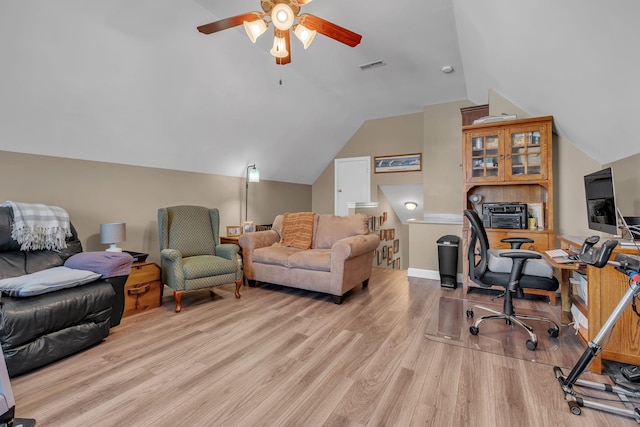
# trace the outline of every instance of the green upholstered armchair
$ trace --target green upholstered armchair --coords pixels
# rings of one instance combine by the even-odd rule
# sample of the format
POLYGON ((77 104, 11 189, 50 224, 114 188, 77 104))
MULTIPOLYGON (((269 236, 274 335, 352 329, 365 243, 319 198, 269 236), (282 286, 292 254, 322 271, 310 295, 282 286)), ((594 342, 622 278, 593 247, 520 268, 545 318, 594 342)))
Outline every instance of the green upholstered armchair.
POLYGON ((183 293, 187 291, 209 288, 216 286, 236 282, 235 298, 240 298, 239 290, 242 283, 242 273, 237 258, 239 247, 233 244, 219 244, 219 209, 196 206, 175 206, 158 209, 158 225, 161 261, 162 279, 164 283, 173 289, 176 304, 175 311, 180 312, 182 308, 181 302, 183 293))

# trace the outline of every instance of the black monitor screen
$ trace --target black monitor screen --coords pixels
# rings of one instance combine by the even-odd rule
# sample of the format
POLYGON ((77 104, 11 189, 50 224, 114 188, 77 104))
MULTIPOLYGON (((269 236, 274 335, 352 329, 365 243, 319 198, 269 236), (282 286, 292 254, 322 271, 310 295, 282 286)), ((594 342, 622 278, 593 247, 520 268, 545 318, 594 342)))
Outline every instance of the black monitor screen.
POLYGON ((614 235, 618 234, 618 230, 614 187, 611 167, 589 174, 584 177, 586 201, 587 205, 588 225, 591 230, 600 231, 614 235))

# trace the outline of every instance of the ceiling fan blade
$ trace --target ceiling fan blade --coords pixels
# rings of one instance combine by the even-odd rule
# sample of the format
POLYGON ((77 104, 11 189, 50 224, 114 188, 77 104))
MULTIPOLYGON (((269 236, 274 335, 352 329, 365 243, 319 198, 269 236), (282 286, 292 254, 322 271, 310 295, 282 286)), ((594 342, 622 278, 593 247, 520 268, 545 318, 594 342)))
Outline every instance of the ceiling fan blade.
POLYGON ((315 30, 320 33, 335 40, 345 44, 351 47, 355 47, 360 43, 362 36, 347 29, 339 26, 316 16, 308 14, 303 14, 298 17, 299 22, 306 27, 310 29, 315 30))
POLYGON ((291 57, 290 36, 290 32, 289 30, 285 31, 276 30, 276 34, 284 38, 285 42, 285 46, 288 53, 289 54, 285 57, 280 58, 276 57, 276 64, 281 65, 285 65, 291 62, 291 57))
POLYGON ((245 21, 254 21, 261 18, 262 14, 259 12, 251 12, 227 18, 207 24, 202 25, 197 27, 198 31, 204 34, 210 34, 240 25, 245 21))

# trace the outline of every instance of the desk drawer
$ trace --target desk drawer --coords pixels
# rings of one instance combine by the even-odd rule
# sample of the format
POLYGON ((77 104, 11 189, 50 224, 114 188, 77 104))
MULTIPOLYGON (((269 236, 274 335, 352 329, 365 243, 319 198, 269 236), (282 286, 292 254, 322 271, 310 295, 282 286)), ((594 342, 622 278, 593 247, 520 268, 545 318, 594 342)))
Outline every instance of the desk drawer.
POLYGON ((513 237, 519 237, 532 239, 534 243, 526 243, 522 245, 521 249, 531 250, 540 252, 550 249, 549 234, 547 233, 533 232, 526 230, 504 231, 487 230, 487 234, 490 246, 493 249, 507 249, 511 246, 507 243, 503 243, 499 240, 506 238, 513 237))

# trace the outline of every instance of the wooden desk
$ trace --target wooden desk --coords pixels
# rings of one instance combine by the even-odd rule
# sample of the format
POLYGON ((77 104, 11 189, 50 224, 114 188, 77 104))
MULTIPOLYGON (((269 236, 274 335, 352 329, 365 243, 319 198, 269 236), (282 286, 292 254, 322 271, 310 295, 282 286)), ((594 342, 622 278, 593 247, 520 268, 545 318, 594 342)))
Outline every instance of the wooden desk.
POLYGON ((239 236, 220 236, 220 244, 234 244, 238 245, 238 242, 239 236))
MULTIPOLYGON (((621 273, 616 270, 612 266, 608 265, 603 268, 596 268, 592 266, 587 266, 586 270, 588 285, 588 303, 586 309, 586 316, 588 320, 588 330, 579 331, 578 335, 586 343, 592 341, 628 289, 628 279, 621 273)), ((640 365, 640 318, 634 314, 630 306, 625 309, 613 330, 608 343, 601 353, 593 362, 590 368, 591 372, 602 373, 602 359, 640 365)), ((585 237, 571 236, 558 236, 562 248, 575 251, 580 249, 585 237)), ((629 247, 616 247, 611 257, 612 260, 617 253, 637 254, 637 249, 629 247)), ((570 270, 565 267, 560 272, 566 272, 566 282, 562 286, 569 288, 568 275, 570 270)), ((565 299, 563 294, 562 300, 564 316, 565 299)), ((568 302, 573 297, 569 294, 568 302)))
POLYGON ((569 279, 572 271, 580 270, 580 267, 578 263, 557 263, 543 251, 542 253, 545 258, 552 266, 560 271, 560 276, 559 280, 560 284, 561 314, 561 324, 568 324, 572 322, 571 306, 572 302, 571 299, 571 287, 569 279))

